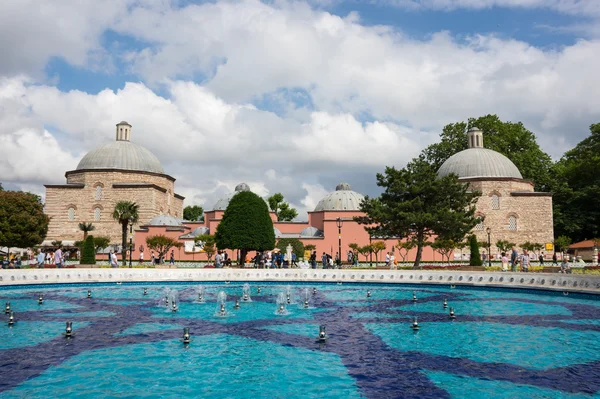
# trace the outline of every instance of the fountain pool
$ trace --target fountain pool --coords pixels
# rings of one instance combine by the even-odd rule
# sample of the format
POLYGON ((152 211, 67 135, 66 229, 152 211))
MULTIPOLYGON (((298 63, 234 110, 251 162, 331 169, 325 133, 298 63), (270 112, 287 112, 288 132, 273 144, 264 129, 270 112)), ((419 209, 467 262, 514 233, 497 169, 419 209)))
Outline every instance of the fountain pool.
POLYGON ((466 287, 369 284, 279 284, 259 283, 199 284, 106 284, 0 287, 0 306, 9 302, 15 323, 9 327, 7 314, 0 329, 0 398, 43 398, 63 396, 66 392, 71 397, 203 397, 226 398, 286 397, 291 398, 402 398, 576 398, 597 397, 600 393, 600 299, 593 295, 466 287), (73 338, 65 338, 65 322, 72 322, 73 338), (182 343, 183 328, 189 328, 190 343, 182 343), (318 340, 321 325, 326 329, 327 340, 318 340), (410 328, 417 317, 419 329, 410 328), (455 318, 450 318, 449 309, 454 310, 455 318), (277 311, 282 304, 286 313, 277 311), (168 296, 171 308, 164 303, 168 296), (178 311, 171 309, 174 300, 178 311))

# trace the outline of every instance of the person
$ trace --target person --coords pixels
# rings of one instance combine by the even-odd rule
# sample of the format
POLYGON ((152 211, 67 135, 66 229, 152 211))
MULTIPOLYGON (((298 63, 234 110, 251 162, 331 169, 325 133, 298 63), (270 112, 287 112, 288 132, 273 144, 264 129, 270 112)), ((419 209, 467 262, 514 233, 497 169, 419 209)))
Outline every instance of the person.
POLYGON ((487 255, 484 251, 482 255, 482 260, 485 266, 485 263, 487 259, 487 255))
POLYGON ((117 268, 118 266, 118 259, 116 254, 112 249, 110 252, 110 264, 111 268, 117 268))
POLYGON ((317 263, 316 259, 317 255, 316 249, 315 251, 313 251, 310 257, 310 262, 312 269, 316 269, 317 263))
POLYGON ((156 262, 156 260, 155 255, 153 251, 151 251, 151 263, 153 266, 156 262))
POLYGON ((527 250, 525 249, 523 250, 523 254, 521 257, 521 271, 524 272, 528 272, 528 270, 530 263, 530 258, 527 250))
POLYGON ((143 264, 144 262, 144 254, 143 249, 141 252, 140 250, 139 263, 139 264, 143 264))
POLYGON ((571 274, 571 269, 567 259, 567 257, 563 257, 560 268, 560 271, 558 272, 562 273, 571 274))
POLYGON ((386 266, 391 268, 390 265, 390 254, 391 253, 387 252, 385 258, 386 266))
POLYGON ((510 262, 511 260, 511 270, 512 272, 516 272, 517 270, 518 254, 515 246, 512 247, 511 257, 510 262))
POLYGON ((296 262, 296 256, 295 252, 292 252, 292 266, 297 267, 298 267, 297 263, 296 262))
POLYGON ((354 266, 358 266, 358 253, 354 253, 353 258, 353 262, 354 266))
POLYGON ((174 251, 172 250, 170 254, 170 265, 173 266, 174 266, 175 262, 174 251))
POLYGON ((40 268, 44 268, 45 253, 41 250, 38 250, 38 253, 36 258, 37 262, 37 267, 40 268))
POLYGON ((390 256, 390 269, 396 269, 396 268, 395 264, 396 266, 395 257, 393 253, 390 256))
POLYGON ((337 252, 336 251, 335 258, 335 265, 337 269, 341 264, 341 261, 340 254, 337 252))
POLYGON ((348 253, 347 259, 349 264, 352 264, 353 262, 354 256, 353 251, 349 250, 348 253))
POLYGON ((508 271, 508 257, 507 257, 505 252, 502 252, 501 255, 502 267, 502 271, 504 272, 508 271))
POLYGON ((221 268, 222 266, 222 262, 223 258, 221 254, 221 251, 218 251, 215 257, 215 267, 217 268, 221 268))
POLYGON ((323 252, 322 257, 322 268, 325 269, 327 268, 327 263, 328 265, 327 258, 328 258, 325 252, 323 252))
POLYGON ((540 266, 543 266, 544 264, 544 257, 543 252, 540 252, 539 258, 538 256, 540 266))
POLYGON ((553 254, 552 261, 553 261, 552 265, 554 266, 558 266, 557 258, 557 254, 555 251, 553 254))
POLYGON ((63 260, 63 255, 61 247, 59 246, 54 255, 54 259, 56 267, 58 268, 62 268, 63 260))

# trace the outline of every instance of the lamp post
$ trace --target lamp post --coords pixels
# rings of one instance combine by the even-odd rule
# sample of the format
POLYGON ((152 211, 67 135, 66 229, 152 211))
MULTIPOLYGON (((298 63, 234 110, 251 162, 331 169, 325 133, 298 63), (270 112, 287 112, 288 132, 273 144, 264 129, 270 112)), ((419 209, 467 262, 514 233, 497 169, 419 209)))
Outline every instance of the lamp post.
POLYGON ((339 265, 337 266, 341 267, 341 261, 342 257, 341 250, 341 228, 343 224, 343 222, 341 218, 339 216, 336 220, 336 224, 338 228, 338 253, 339 265))
POLYGON ((129 236, 129 268, 132 268, 132 260, 133 244, 132 239, 133 241, 133 218, 129 218, 130 235, 129 236))
POLYGON ((491 261, 491 229, 489 226, 486 230, 488 238, 488 266, 490 267, 492 266, 491 261))

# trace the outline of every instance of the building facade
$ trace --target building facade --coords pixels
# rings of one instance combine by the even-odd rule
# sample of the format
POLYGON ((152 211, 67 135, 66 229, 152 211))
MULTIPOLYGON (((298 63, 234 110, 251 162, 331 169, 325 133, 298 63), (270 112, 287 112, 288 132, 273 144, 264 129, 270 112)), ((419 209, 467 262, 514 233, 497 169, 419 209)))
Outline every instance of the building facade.
POLYGON ((139 221, 136 227, 147 224, 156 216, 164 214, 179 218, 183 217, 183 197, 175 193, 175 179, 165 173, 160 161, 147 149, 131 142, 131 125, 126 122, 122 122, 116 125, 116 140, 91 151, 82 158, 75 170, 66 172, 66 184, 46 185, 46 194, 45 211, 50 218, 48 233, 44 245, 51 245, 52 241, 62 241, 64 245, 72 245, 75 241, 83 239, 83 235, 78 226, 80 222, 93 223, 95 229, 91 234, 109 237, 111 243, 121 243, 121 226, 111 217, 117 201, 132 201, 139 205, 139 221))

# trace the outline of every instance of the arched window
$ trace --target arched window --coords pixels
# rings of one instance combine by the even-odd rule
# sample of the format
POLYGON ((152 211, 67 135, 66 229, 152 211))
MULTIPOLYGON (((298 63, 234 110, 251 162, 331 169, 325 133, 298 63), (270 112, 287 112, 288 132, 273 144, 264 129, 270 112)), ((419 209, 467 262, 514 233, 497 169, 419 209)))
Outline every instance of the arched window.
POLYGON ((500 199, 499 195, 495 194, 494 193, 491 197, 491 206, 493 210, 499 210, 500 208, 500 199))
POLYGON ((511 230, 517 230, 517 217, 513 215, 510 215, 508 219, 508 229, 511 230))
POLYGON ((94 220, 96 221, 100 221, 101 217, 101 209, 99 207, 95 207, 97 208, 94 208, 94 220))
POLYGON ((101 200, 102 198, 102 187, 103 186, 100 185, 96 186, 95 195, 95 200, 101 200))
POLYGON ((71 221, 75 220, 75 208, 71 206, 71 207, 68 208, 68 217, 69 221, 71 221))

